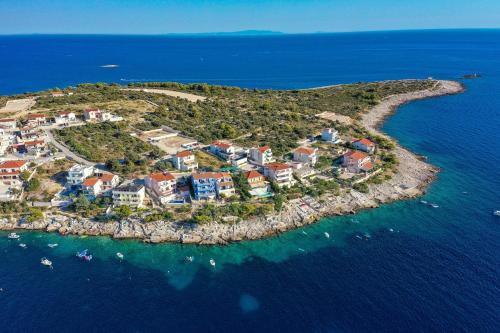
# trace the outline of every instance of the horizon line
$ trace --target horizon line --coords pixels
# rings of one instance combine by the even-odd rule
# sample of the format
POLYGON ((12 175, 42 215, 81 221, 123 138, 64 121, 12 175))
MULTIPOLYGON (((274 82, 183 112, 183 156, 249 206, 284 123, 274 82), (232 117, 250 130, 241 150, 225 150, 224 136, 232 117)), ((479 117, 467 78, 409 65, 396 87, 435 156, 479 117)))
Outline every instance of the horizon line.
POLYGON ((270 30, 258 30, 254 29, 229 31, 211 32, 183 32, 161 33, 77 33, 79 32, 71 33, 44 32, 40 33, 35 32, 29 33, 0 33, 0 36, 147 36, 170 37, 242 37, 252 37, 256 36, 263 37, 271 37, 291 35, 314 35, 364 33, 393 32, 406 32, 429 31, 453 31, 476 30, 500 30, 500 26, 498 27, 488 27, 448 28, 426 28, 404 29, 387 29, 365 30, 339 31, 326 31, 304 32, 286 32, 270 30))

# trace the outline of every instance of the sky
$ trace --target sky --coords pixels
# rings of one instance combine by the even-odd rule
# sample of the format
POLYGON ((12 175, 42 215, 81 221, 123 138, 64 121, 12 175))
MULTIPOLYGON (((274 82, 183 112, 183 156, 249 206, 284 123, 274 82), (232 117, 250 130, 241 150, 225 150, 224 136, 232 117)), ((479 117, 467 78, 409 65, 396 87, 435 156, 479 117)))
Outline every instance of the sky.
POLYGON ((146 34, 212 32, 237 31, 251 29, 280 31, 290 33, 421 29, 467 28, 500 28, 500 0, 287 0, 221 0, 217 1, 201 0, 0 0, 0 34, 61 33, 146 34))

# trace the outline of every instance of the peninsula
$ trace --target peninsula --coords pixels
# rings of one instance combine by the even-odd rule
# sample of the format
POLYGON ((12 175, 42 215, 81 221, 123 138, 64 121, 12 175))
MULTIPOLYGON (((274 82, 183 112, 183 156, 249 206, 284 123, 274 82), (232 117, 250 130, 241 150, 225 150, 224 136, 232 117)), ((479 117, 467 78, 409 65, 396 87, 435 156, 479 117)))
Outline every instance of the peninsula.
POLYGON ((136 83, 125 86, 114 84, 83 84, 75 87, 0 98, 0 133, 2 138, 0 172, 2 179, 0 186, 0 230, 42 230, 64 234, 111 236, 115 238, 134 238, 154 243, 169 242, 217 244, 268 237, 318 221, 323 216, 350 214, 362 209, 374 208, 384 203, 416 197, 422 195, 439 170, 403 147, 378 129, 379 124, 401 105, 414 100, 459 93, 465 89, 459 82, 427 79, 348 84, 304 90, 279 91, 165 82, 136 83))

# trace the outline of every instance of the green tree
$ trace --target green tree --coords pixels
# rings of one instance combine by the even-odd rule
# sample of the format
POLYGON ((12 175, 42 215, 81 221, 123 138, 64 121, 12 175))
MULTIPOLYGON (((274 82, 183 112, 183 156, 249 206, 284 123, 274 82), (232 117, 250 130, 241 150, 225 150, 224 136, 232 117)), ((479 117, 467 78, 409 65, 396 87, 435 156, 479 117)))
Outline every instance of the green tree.
POLYGON ((132 209, 128 206, 127 205, 123 205, 115 209, 115 213, 122 219, 129 217, 132 213, 132 209))
POLYGON ((40 187, 40 182, 38 178, 32 177, 28 182, 26 190, 29 192, 37 191, 40 187))

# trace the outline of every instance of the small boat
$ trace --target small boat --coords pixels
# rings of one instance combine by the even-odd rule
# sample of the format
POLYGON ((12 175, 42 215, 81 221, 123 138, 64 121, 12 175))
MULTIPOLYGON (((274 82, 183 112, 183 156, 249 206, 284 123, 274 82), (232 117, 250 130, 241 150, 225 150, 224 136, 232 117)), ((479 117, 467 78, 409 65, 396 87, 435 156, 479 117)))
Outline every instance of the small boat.
POLYGON ((49 249, 50 248, 54 248, 58 246, 58 244, 56 243, 50 243, 52 244, 48 244, 49 249))
POLYGON ((355 219, 353 219, 350 220, 352 223, 359 224, 359 221, 355 219))
POLYGON ((433 203, 429 205, 433 208, 439 208, 439 205, 438 205, 434 203, 433 203))
POLYGON ((209 261, 211 266, 215 267, 216 265, 216 263, 214 259, 210 259, 209 261))
POLYGON ((77 252, 76 255, 77 257, 83 259, 85 261, 91 261, 93 257, 92 255, 88 253, 88 249, 86 249, 80 252, 77 252))
POLYGON ((194 257, 192 256, 188 256, 185 258, 186 262, 193 262, 194 261, 194 257))
POLYGON ((302 231, 302 234, 307 235, 309 234, 305 231, 302 231))
POLYGON ((500 216, 500 210, 497 210, 493 212, 493 215, 498 216, 500 216))
POLYGON ((121 252, 117 252, 116 255, 120 260, 123 260, 124 258, 124 256, 121 252))
POLYGON ((19 246, 20 247, 25 249, 26 247, 27 249, 27 245, 24 243, 20 243, 19 246))
POLYGON ((324 234, 326 238, 330 238, 330 236, 328 232, 324 232, 324 234))
POLYGON ((390 233, 391 232, 394 232, 394 229, 393 228, 389 228, 390 233))
POLYGON ((428 204, 428 202, 424 200, 421 200, 420 203, 424 204, 428 204))
POLYGON ((361 239, 363 238, 359 235, 354 236, 359 239, 361 239))
POLYGON ((20 237, 17 233, 13 232, 9 234, 8 237, 10 239, 19 239, 20 237))
POLYGON ((41 259, 41 263, 42 265, 52 267, 52 262, 48 259, 44 257, 42 258, 41 259))
POLYGON ((304 252, 306 251, 302 248, 298 248, 299 251, 304 252))

